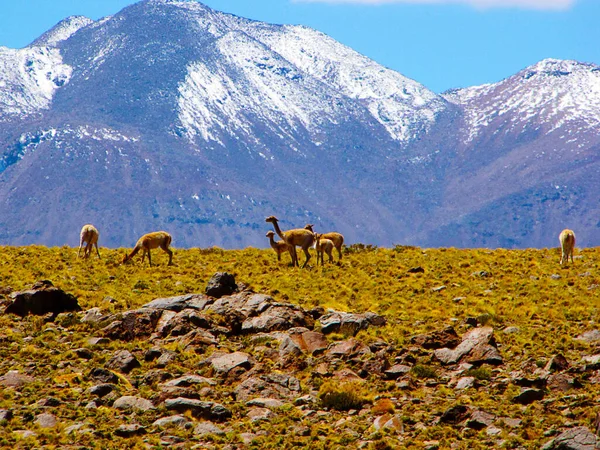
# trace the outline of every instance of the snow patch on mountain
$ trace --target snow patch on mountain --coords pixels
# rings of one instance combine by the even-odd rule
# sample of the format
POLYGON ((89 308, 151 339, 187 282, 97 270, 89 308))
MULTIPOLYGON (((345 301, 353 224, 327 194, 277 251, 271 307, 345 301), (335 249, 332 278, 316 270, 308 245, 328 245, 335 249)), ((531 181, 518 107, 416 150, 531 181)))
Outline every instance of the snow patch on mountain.
POLYGON ((335 88, 342 94, 363 103, 378 122, 382 124, 394 139, 405 142, 414 138, 420 133, 429 129, 436 117, 446 106, 444 100, 420 84, 394 71, 387 68, 320 32, 304 26, 264 27, 257 23, 251 23, 246 28, 246 32, 266 44, 303 71, 335 88))
POLYGON ((51 29, 42 35, 31 44, 31 46, 40 46, 55 47, 61 42, 67 39, 80 29, 94 22, 93 20, 83 16, 70 16, 60 22, 51 29))
POLYGON ((468 129, 465 141, 470 142, 482 133, 484 129, 493 123, 496 130, 507 126, 509 130, 524 131, 530 129, 543 129, 545 133, 550 133, 559 129, 568 124, 582 131, 600 130, 600 66, 566 60, 546 59, 498 83, 451 91, 443 95, 447 100, 460 105, 464 108, 468 129))
POLYGON ((61 55, 58 49, 45 47, 28 47, 18 50, 0 47, 0 122, 8 120, 12 116, 31 114, 43 109, 47 109, 51 102, 55 91, 69 81, 73 68, 63 63, 61 55))
MULTIPOLYGON (((179 118, 189 139, 199 136, 206 141, 223 142, 220 136, 224 133, 231 136, 249 138, 256 143, 260 143, 260 133, 253 133, 253 127, 257 120, 278 135, 293 138, 295 132, 316 132, 325 122, 337 123, 342 114, 343 104, 337 101, 340 96, 325 85, 305 75, 289 62, 260 42, 240 31, 231 31, 220 38, 215 45, 222 57, 217 61, 198 61, 189 66, 185 81, 179 85, 179 118)), ((270 155, 262 153, 261 158, 270 159, 270 155)))

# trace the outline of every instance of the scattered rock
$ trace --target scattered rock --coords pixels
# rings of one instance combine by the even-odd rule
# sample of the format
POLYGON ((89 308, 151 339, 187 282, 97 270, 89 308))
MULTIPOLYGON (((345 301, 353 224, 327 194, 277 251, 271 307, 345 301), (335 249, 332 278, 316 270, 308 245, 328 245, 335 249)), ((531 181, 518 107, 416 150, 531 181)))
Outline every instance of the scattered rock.
POLYGON ((463 335, 461 343, 454 349, 444 348, 434 350, 434 358, 444 364, 455 364, 460 361, 475 364, 480 364, 485 363, 497 365, 502 363, 502 357, 499 355, 493 335, 493 328, 485 325, 484 327, 474 328, 463 335))
POLYGON ((525 405, 531 404, 535 401, 543 400, 544 396, 544 391, 540 389, 528 388, 524 388, 519 395, 515 396, 512 400, 513 402, 525 405))
POLYGON ((12 419, 13 418, 13 414, 12 410, 2 409, 0 409, 0 423, 2 423, 4 421, 8 421, 12 419))
POLYGON ((386 378, 391 380, 395 380, 404 375, 405 375, 410 372, 411 368, 409 366, 402 364, 396 364, 389 368, 390 369, 384 371, 386 378))
POLYGON ((437 331, 432 333, 413 336, 410 341, 412 344, 417 345, 426 349, 453 348, 460 344, 461 340, 452 326, 450 326, 440 331, 437 331))
POLYGON ((18 371, 14 370, 10 370, 4 375, 0 377, 0 385, 7 387, 19 388, 34 381, 34 379, 28 375, 22 374, 18 371))
POLYGON ((255 377, 251 377, 245 380, 235 388, 236 399, 239 401, 247 401, 255 397, 266 397, 291 401, 299 396, 301 389, 300 383, 298 379, 289 375, 282 373, 277 373, 273 372, 255 377))
POLYGON ((165 386, 190 387, 188 386, 200 386, 205 384, 212 386, 216 385, 216 382, 212 379, 193 374, 189 375, 185 375, 181 377, 174 379, 164 383, 165 386))
POLYGON ((395 431, 399 433, 403 432, 403 424, 401 419, 396 416, 392 416, 391 414, 386 413, 376 418, 373 423, 374 430, 380 430, 384 429, 386 430, 395 431))
POLYGON ((138 424, 123 424, 118 427, 115 431, 115 435, 122 437, 127 437, 125 438, 142 435, 146 433, 146 428, 138 424))
POLYGON ((82 311, 75 296, 53 286, 52 282, 48 280, 37 281, 33 286, 31 290, 11 293, 12 303, 4 309, 6 314, 15 314, 22 317, 31 314, 43 316, 49 313, 54 317, 60 313, 71 311, 82 311))
POLYGON ((466 426, 470 428, 477 430, 481 430, 488 427, 493 424, 495 417, 493 414, 488 413, 484 411, 477 410, 473 412, 468 420, 467 419, 466 426))
POLYGON ((233 353, 227 354, 213 358, 210 361, 212 367, 218 376, 226 376, 229 372, 235 368, 241 368, 248 371, 254 364, 254 359, 249 354, 242 352, 235 352, 233 353))
POLYGON ((55 427, 58 423, 57 417, 50 413, 42 413, 37 416, 35 420, 35 423, 42 428, 51 428, 55 427))
POLYGON ((152 402, 146 399, 134 396, 124 396, 119 398, 113 403, 113 407, 117 409, 132 410, 147 411, 154 408, 152 402))
POLYGON ((162 310, 167 310, 177 312, 179 312, 185 309, 191 309, 200 311, 205 309, 207 305, 211 304, 214 300, 202 294, 189 294, 165 298, 158 298, 142 306, 142 308, 148 308, 162 310))
POLYGON ((205 291, 206 295, 216 298, 220 298, 227 295, 231 295, 238 290, 238 286, 235 282, 235 278, 233 275, 226 272, 217 272, 212 276, 207 285, 205 291))
POLYGON ((349 359, 365 355, 373 354, 367 345, 353 338, 333 344, 329 348, 326 353, 327 357, 332 358, 336 358, 349 359))
POLYGON ((323 334, 340 333, 354 336, 361 330, 367 329, 370 326, 384 326, 387 320, 383 317, 371 312, 356 314, 340 312, 333 312, 323 316, 319 319, 321 324, 321 330, 323 334))
POLYGON ((107 395, 112 392, 116 389, 116 385, 109 383, 105 383, 96 385, 89 388, 84 392, 89 395, 94 395, 101 398, 107 395))
POLYGON ((84 359, 88 359, 88 360, 93 358, 93 354, 89 349, 85 348, 79 348, 74 350, 74 352, 77 356, 78 357, 84 359))
POLYGON ((110 360, 106 362, 105 367, 112 370, 117 370, 123 373, 128 373, 135 368, 141 367, 141 365, 137 359, 130 352, 126 350, 121 350, 116 352, 110 360))
POLYGON ((128 311, 120 315, 114 316, 114 320, 107 326, 102 331, 105 337, 127 341, 138 339, 147 338, 151 336, 162 314, 161 310, 145 308, 137 310, 128 311))
POLYGON ((415 266, 417 267, 413 267, 407 270, 407 273, 423 273, 425 272, 424 268, 420 266, 415 266))
POLYGON ((584 341, 588 343, 596 343, 600 342, 600 330, 594 329, 595 330, 590 330, 583 333, 574 338, 576 339, 584 341))
POLYGON ((83 323, 96 323, 100 322, 106 318, 107 316, 102 313, 100 308, 99 307, 95 307, 88 310, 83 313, 83 317, 79 320, 83 323))
POLYGON ((449 424, 453 425, 457 425, 465 421, 469 415, 470 411, 468 407, 464 405, 455 405, 450 408, 444 412, 440 418, 440 422, 449 424))
POLYGON ((226 408, 221 404, 180 397, 173 399, 168 399, 164 402, 166 410, 173 410, 182 413, 190 411, 193 416, 197 418, 201 418, 209 420, 223 421, 229 419, 232 415, 231 411, 226 408))
POLYGON ((165 428, 168 427, 185 427, 186 424, 190 423, 190 420, 185 417, 181 415, 172 416, 161 418, 153 422, 152 426, 165 428))
POLYGON ((431 288, 432 293, 433 292, 439 292, 446 289, 447 287, 444 285, 442 285, 437 287, 431 288))
POLYGON ((116 384, 120 381, 117 375, 106 369, 100 368, 95 368, 90 371, 89 376, 94 379, 104 383, 109 383, 116 384))
POLYGON ((210 422, 199 422, 194 429, 194 435, 202 437, 208 435, 213 434, 219 436, 225 435, 224 431, 216 425, 210 422))
POLYGON ((250 422, 267 421, 273 417, 273 413, 269 409, 260 407, 253 407, 249 409, 246 415, 252 421, 250 422))
POLYGON ((455 384, 455 389, 460 390, 466 389, 469 388, 474 387, 475 383, 475 378, 473 377, 462 377, 457 380, 456 386, 455 384))
POLYGON ((594 450, 598 448, 599 440, 587 427, 582 426, 573 428, 562 433, 560 435, 543 446, 541 450, 594 450))

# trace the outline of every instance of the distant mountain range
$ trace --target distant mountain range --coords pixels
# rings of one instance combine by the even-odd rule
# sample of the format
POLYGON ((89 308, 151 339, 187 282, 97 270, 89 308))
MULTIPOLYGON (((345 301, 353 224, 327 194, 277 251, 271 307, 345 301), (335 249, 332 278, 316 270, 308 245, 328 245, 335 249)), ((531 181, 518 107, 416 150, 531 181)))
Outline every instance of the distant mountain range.
POLYGON ((99 21, 70 16, 23 49, 0 49, 0 244, 78 245, 79 228, 90 221, 100 229, 100 246, 132 246, 142 233, 162 229, 172 233, 174 247, 208 246, 237 247, 267 245, 265 216, 276 215, 284 229, 315 223, 315 230, 343 232, 347 241, 381 245, 541 247, 558 245, 557 235, 565 226, 575 230, 580 246, 600 246, 600 66, 576 62, 546 59, 498 83, 436 94, 419 83, 386 68, 317 31, 302 26, 272 25, 221 13, 194 1, 144 0, 99 21))

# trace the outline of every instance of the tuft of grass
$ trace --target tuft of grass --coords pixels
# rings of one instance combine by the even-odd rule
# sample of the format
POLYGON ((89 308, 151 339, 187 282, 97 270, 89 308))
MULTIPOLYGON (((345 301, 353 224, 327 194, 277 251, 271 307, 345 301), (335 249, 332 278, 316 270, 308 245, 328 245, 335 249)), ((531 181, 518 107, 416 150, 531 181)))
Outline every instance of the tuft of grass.
POLYGON ((437 373, 434 367, 421 364, 417 364, 411 368, 411 372, 416 378, 423 379, 437 379, 437 373))
POLYGON ((354 409, 360 409, 369 401, 363 391, 364 389, 360 382, 347 382, 327 381, 320 386, 319 393, 319 398, 323 407, 343 411, 354 409))

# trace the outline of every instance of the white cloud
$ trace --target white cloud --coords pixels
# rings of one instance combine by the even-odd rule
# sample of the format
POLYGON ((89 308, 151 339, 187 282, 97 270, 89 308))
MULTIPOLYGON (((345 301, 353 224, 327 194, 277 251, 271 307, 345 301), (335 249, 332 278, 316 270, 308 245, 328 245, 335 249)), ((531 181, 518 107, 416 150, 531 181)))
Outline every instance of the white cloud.
POLYGON ((514 8, 544 10, 565 10, 574 5, 577 0, 293 0, 297 2, 312 3, 364 4, 369 5, 396 4, 458 4, 469 5, 478 9, 499 8, 514 8))

